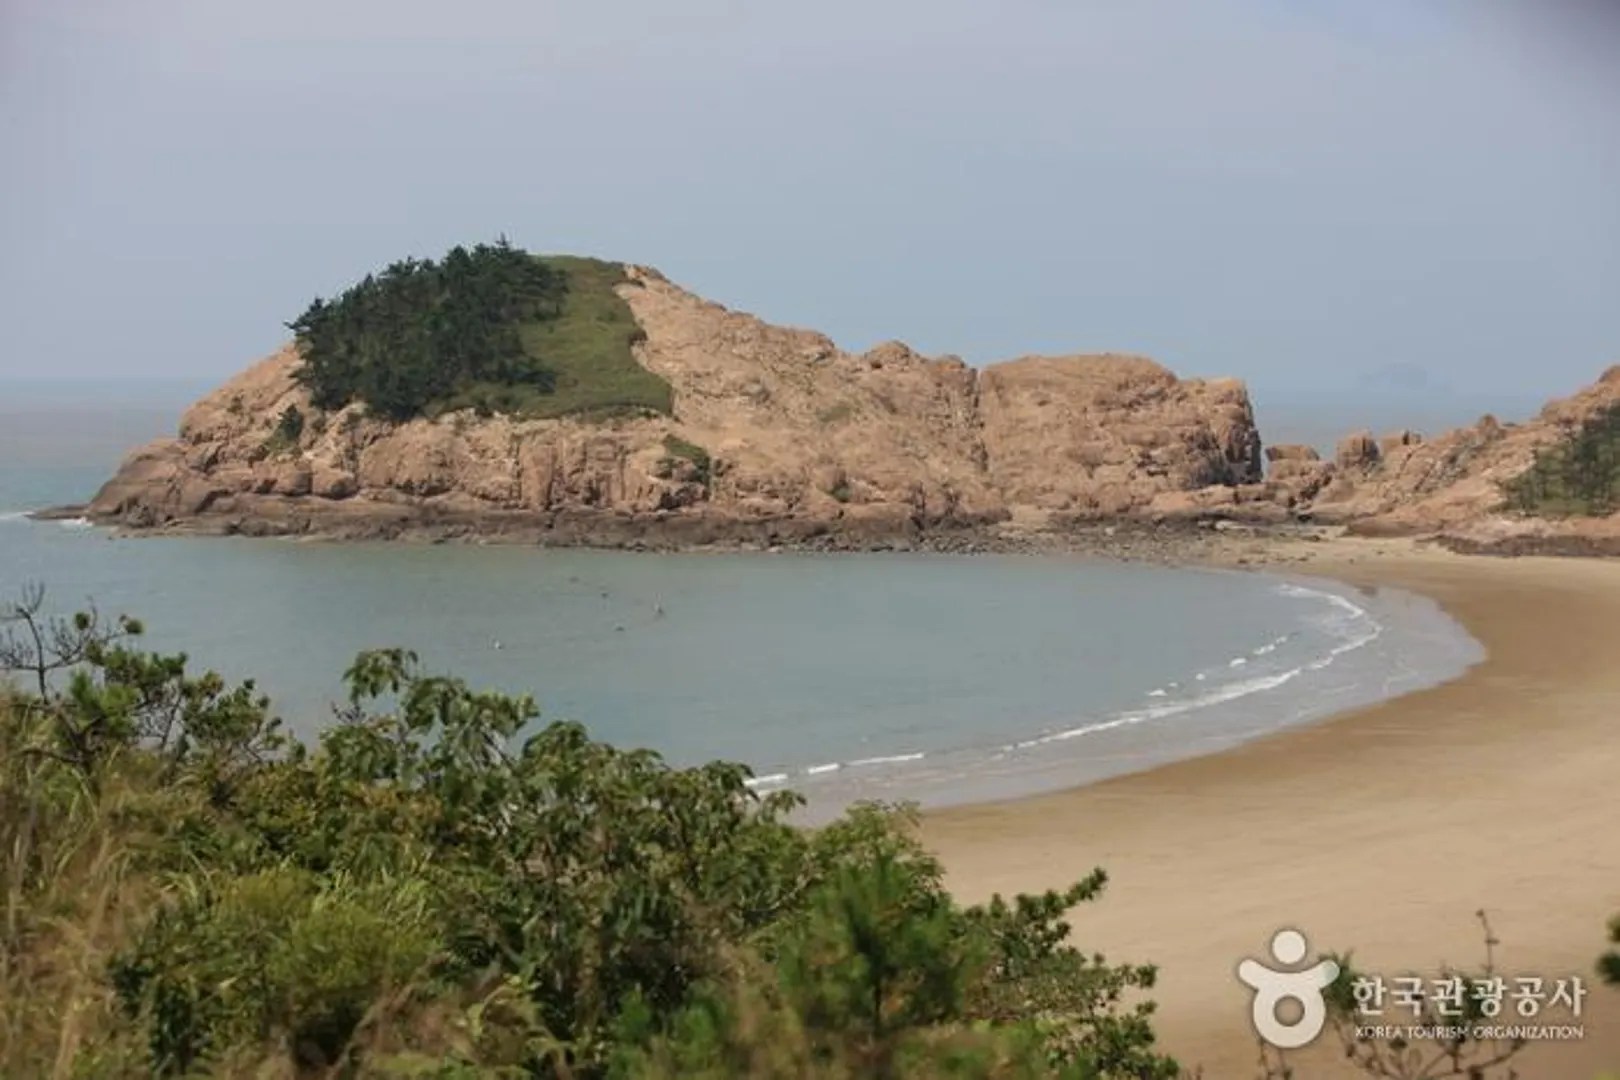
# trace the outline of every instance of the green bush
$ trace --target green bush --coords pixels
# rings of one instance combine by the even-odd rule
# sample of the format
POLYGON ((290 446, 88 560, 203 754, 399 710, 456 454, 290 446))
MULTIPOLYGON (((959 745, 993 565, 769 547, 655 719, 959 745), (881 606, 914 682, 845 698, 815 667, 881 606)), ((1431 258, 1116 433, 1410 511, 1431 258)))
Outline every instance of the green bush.
POLYGON ((305 418, 296 405, 289 405, 280 416, 274 429, 263 445, 263 450, 266 455, 272 455, 288 452, 296 449, 305 428, 305 418))
POLYGON ((1508 508, 1540 517, 1605 516, 1620 509, 1620 402, 1598 411, 1552 445, 1539 449, 1530 468, 1503 486, 1508 508))
POLYGON ((1615 915, 1608 924, 1608 940, 1612 948, 1601 956, 1597 966, 1599 974, 1608 985, 1620 985, 1620 915, 1615 915))
POLYGON ((671 434, 665 437, 664 446, 670 458, 688 461, 693 466, 696 480, 706 487, 710 484, 713 476, 713 462, 707 450, 671 434))
POLYGON ((213 1056, 284 1039, 295 1064, 302 1069, 337 1065, 372 1006, 388 994, 419 985, 428 973, 439 941, 427 909, 431 899, 418 881, 398 880, 358 884, 338 876, 324 881, 300 869, 280 867, 240 876, 204 874, 189 878, 178 901, 161 908, 127 953, 115 958, 108 973, 129 1015, 145 1019, 154 1070, 182 1074, 213 1056))

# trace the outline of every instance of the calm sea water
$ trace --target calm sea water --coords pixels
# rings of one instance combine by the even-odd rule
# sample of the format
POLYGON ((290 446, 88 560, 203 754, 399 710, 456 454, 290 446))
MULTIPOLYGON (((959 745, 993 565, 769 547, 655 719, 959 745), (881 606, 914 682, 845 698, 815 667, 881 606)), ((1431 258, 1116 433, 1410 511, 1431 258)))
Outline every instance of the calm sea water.
POLYGON ((80 523, 28 522, 24 510, 88 498, 127 446, 102 425, 41 424, 34 416, 29 438, 0 427, 0 589, 12 595, 26 582, 44 582, 53 609, 64 613, 87 604, 143 618, 151 647, 188 652, 195 665, 257 680, 292 726, 307 737, 328 723, 346 663, 361 649, 395 645, 416 649, 428 670, 458 674, 477 686, 533 693, 548 717, 578 719, 613 744, 652 747, 680 764, 722 757, 751 764, 762 787, 798 786, 824 811, 858 797, 917 798, 928 805, 1066 786, 1198 753, 1451 677, 1481 657, 1479 647, 1429 602, 1400 592, 1357 593, 1337 586, 1251 574, 1122 566, 1083 559, 919 556, 647 555, 474 546, 342 545, 247 539, 117 539, 80 523))

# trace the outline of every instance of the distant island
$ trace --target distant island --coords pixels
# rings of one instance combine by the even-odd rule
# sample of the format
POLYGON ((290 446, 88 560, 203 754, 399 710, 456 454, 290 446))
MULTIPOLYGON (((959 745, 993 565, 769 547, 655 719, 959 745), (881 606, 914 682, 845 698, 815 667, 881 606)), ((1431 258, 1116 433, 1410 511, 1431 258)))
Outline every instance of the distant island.
POLYGON ((135 451, 87 507, 61 510, 129 530, 297 536, 466 538, 607 546, 998 547, 1035 535, 1230 521, 1261 528, 1330 524, 1370 533, 1434 536, 1465 550, 1619 550, 1620 368, 1524 425, 1491 419, 1429 440, 1414 432, 1346 435, 1329 461, 1307 446, 1263 446, 1245 384, 1236 379, 1183 379, 1146 357, 1111 354, 1025 357, 975 370, 955 357, 925 358, 897 341, 849 354, 815 331, 777 327, 693 295, 647 267, 576 257, 531 255, 504 240, 395 263, 291 319, 292 341, 187 410, 176 435, 135 451))

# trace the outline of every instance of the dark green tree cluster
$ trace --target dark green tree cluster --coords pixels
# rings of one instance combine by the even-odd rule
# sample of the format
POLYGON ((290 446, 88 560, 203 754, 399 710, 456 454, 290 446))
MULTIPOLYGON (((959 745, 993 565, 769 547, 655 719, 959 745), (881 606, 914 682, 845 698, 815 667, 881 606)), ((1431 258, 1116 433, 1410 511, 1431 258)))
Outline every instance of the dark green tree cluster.
POLYGON ((1505 485, 1509 508, 1540 516, 1604 516, 1620 510, 1620 402, 1598 411, 1555 443, 1538 451, 1530 468, 1505 485))
POLYGON ((554 723, 518 742, 537 714, 531 703, 422 673, 413 655, 393 649, 361 655, 346 675, 351 699, 314 747, 285 734, 253 687, 187 673, 185 658, 139 652, 134 621, 46 620, 37 592, 13 609, 0 650, 0 790, 0 870, 7 892, 0 932, 0 1075, 25 1076, 555 1078, 930 1077, 1173 1077, 1177 1066, 1155 1051, 1149 1006, 1132 999, 1153 983, 1153 969, 1110 965, 1069 945, 1065 913, 1102 891, 1100 870, 1069 890, 964 908, 943 889, 941 867, 913 839, 905 812, 868 805, 815 832, 789 825, 794 795, 755 796, 737 764, 672 769, 653 754, 596 744, 578 724, 554 723))
POLYGON ((298 375, 318 409, 336 409, 358 399, 384 418, 407 420, 477 385, 550 390, 556 374, 524 348, 522 325, 559 317, 568 289, 567 274, 539 258, 512 246, 503 239, 496 244, 454 248, 440 261, 404 260, 366 278, 331 301, 318 299, 290 325, 305 360, 298 375))

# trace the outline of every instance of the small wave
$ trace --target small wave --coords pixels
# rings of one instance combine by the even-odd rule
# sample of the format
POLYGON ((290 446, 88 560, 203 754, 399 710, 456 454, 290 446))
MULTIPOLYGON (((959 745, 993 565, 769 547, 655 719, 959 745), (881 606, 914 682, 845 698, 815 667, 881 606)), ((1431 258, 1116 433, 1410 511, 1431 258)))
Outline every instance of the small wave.
POLYGON ((72 518, 59 521, 58 523, 62 528, 75 529, 83 529, 92 527, 92 522, 85 518, 72 518))
POLYGON ((859 767, 901 763, 921 760, 926 756, 922 751, 904 754, 859 759, 849 763, 850 767, 859 767))
POLYGON ((1155 689, 1148 692, 1146 696, 1151 697, 1164 697, 1168 694, 1166 689, 1155 689))
POLYGON ((1296 668, 1289 671, 1228 684, 1201 696, 1183 701, 1125 713, 1110 719, 1059 732, 1015 745, 1021 749, 1061 741, 1181 714, 1280 687, 1301 674, 1306 668, 1296 668))
POLYGON ((1279 646, 1274 642, 1259 647, 1253 650, 1252 656, 1261 656, 1266 655, 1274 651, 1279 646))
POLYGON ((1344 640, 1324 656, 1306 665, 1306 670, 1317 671, 1329 666, 1338 657, 1367 645, 1381 636, 1384 628, 1365 610, 1346 598, 1337 594, 1290 583, 1277 585, 1275 591, 1282 595, 1294 598, 1325 601, 1343 613, 1339 618, 1330 620, 1325 629, 1344 640))
MULTIPOLYGON (((866 767, 913 762, 924 759, 926 755, 922 751, 904 754, 880 756, 855 760, 847 763, 824 763, 805 768, 800 775, 807 778, 832 774, 847 768, 866 767)), ((782 772, 751 779, 745 782, 748 787, 753 788, 768 786, 778 786, 789 782, 793 774, 782 772)))
POLYGON ((1338 594, 1290 583, 1282 583, 1274 588, 1277 593, 1291 598, 1324 601, 1343 612, 1343 622, 1367 622, 1376 623, 1366 611, 1348 599, 1338 594))
POLYGON ((1246 665, 1248 662, 1247 658, 1239 657, 1229 661, 1229 667, 1234 668, 1240 667, 1246 665))
POLYGON ((0 522, 18 521, 27 520, 29 511, 21 510, 13 511, 0 511, 0 522))

